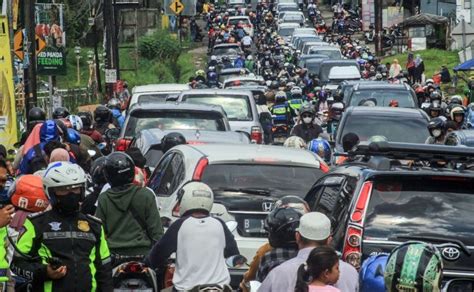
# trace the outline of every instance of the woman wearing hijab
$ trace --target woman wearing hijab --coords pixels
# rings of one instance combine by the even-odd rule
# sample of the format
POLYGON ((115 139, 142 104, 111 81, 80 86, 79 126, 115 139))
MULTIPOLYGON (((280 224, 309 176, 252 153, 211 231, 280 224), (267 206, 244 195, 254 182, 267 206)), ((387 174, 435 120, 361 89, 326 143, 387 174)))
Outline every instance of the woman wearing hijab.
POLYGON ((394 59, 390 67, 390 78, 397 78, 400 74, 402 70, 401 66, 399 64, 398 59, 394 59))
POLYGON ((415 77, 414 82, 417 83, 422 83, 422 75, 424 74, 425 68, 423 60, 419 54, 417 54, 415 60, 414 59, 415 67, 415 77))

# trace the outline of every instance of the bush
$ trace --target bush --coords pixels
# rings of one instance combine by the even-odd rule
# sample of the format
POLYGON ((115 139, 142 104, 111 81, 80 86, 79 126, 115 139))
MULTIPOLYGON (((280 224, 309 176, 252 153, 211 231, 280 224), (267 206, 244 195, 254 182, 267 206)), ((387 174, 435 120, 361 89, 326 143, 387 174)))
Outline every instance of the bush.
POLYGON ((140 38, 139 43, 138 49, 141 56, 150 60, 156 59, 163 60, 167 60, 176 61, 180 54, 181 48, 178 40, 172 37, 168 32, 162 31, 158 31, 154 33, 154 34, 140 38))

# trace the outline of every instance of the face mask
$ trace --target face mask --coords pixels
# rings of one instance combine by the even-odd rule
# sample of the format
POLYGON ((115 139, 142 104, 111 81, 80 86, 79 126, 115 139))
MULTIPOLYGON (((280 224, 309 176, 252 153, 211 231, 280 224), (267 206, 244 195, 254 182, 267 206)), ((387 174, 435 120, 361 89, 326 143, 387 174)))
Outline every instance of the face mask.
POLYGON ((310 124, 312 122, 312 118, 310 117, 305 117, 304 119, 303 117, 303 122, 306 124, 310 124))
POLYGON ((437 138, 438 137, 441 135, 441 130, 437 129, 435 129, 432 131, 432 135, 437 138))
POLYGON ((55 195, 57 203, 53 206, 60 213, 63 215, 72 215, 79 211, 80 203, 81 199, 79 194, 73 193, 72 192, 65 195, 59 196, 55 195))

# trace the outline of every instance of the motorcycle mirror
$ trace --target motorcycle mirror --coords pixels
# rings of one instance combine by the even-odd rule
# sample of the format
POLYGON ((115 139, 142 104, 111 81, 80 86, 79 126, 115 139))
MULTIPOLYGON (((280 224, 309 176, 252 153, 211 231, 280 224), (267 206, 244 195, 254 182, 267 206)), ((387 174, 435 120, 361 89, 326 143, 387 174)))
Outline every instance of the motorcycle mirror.
POLYGON ((470 279, 454 279, 447 282, 442 290, 442 292, 448 292, 467 291, 474 291, 474 280, 470 279))
POLYGON ((240 267, 246 264, 247 263, 247 259, 245 256, 241 255, 235 255, 226 259, 226 263, 228 267, 235 268, 240 267))

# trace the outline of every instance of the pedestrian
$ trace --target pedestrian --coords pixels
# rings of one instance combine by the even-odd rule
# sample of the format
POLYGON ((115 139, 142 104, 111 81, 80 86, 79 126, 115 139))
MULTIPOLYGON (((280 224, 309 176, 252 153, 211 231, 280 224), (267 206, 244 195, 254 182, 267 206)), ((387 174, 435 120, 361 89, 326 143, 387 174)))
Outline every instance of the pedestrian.
POLYGON ((451 78, 449 70, 445 65, 443 65, 440 72, 441 78, 441 83, 447 83, 451 82, 451 78))
POLYGON ((415 79, 415 67, 416 67, 413 53, 410 52, 408 55, 407 61, 406 68, 408 72, 408 79, 411 84, 413 84, 415 79))
MULTIPOLYGON (((308 257, 314 248, 330 245, 332 240, 331 233, 331 222, 327 216, 318 212, 313 212, 305 214, 301 217, 299 226, 295 235, 299 251, 296 257, 285 262, 272 270, 263 282, 258 292, 276 291, 294 291, 296 285, 298 268, 308 260, 308 257)), ((340 260, 339 261, 340 276, 334 286, 345 292, 358 291, 358 274, 354 267, 340 260)))
POLYGON ((397 78, 400 74, 402 70, 401 65, 400 67, 398 59, 394 59, 392 62, 392 64, 390 66, 389 77, 392 78, 397 78))
POLYGON ((417 83, 422 83, 423 76, 425 69, 424 63, 422 58, 421 58, 420 54, 417 54, 414 62, 415 64, 415 78, 414 82, 417 83))

